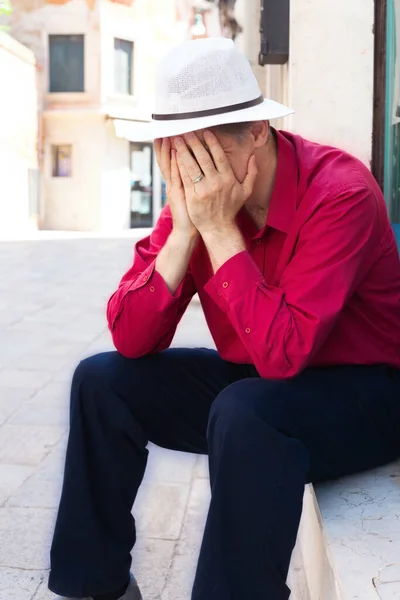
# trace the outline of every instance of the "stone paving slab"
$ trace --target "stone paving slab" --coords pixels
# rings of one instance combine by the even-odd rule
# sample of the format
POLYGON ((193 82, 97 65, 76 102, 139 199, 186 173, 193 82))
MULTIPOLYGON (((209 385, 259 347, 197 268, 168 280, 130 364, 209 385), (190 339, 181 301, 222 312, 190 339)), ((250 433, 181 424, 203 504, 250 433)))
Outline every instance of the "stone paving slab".
POLYGON ((23 466, 19 465, 0 464, 0 507, 15 493, 17 493, 24 483, 34 472, 34 467, 23 466))
POLYGON ((4 386, 0 386, 0 426, 8 420, 22 405, 26 401, 35 394, 35 388, 28 389, 24 388, 25 389, 12 388, 4 386))
MULTIPOLYGON (((1 600, 31 600, 32 596, 32 590, 38 590, 38 589, 44 576, 39 571, 19 570, 0 567, 0 596, 1 600)), ((43 598, 40 600, 51 600, 43 598)))
POLYGON ((20 388, 29 388, 40 389, 51 380, 51 373, 44 371, 31 371, 23 369, 11 368, 0 370, 0 386, 20 388))
POLYGON ((11 425, 7 423, 0 428, 0 464, 12 464, 33 466, 38 465, 46 457, 50 450, 60 439, 63 433, 63 429, 55 426, 41 426, 11 425))
POLYGON ((8 507, 33 508, 47 508, 57 510, 61 491, 66 448, 66 439, 65 437, 35 469, 31 469, 29 475, 21 483, 19 487, 14 489, 9 496, 5 505, 8 507))
MULTIPOLYGON (((162 594, 170 571, 174 555, 176 545, 175 541, 168 540, 150 539, 143 537, 138 540, 132 554, 132 569, 139 582, 144 600, 160 600, 162 594)), ((189 600, 190 594, 186 599, 189 600)))
POLYGON ((0 568, 4 567, 25 570, 43 570, 49 568, 49 555, 48 551, 57 511, 43 508, 25 508, 3 507, 0 510, 0 568))
POLYGON ((68 427, 69 419, 69 402, 68 395, 64 393, 60 395, 55 393, 52 397, 46 397, 39 391, 37 395, 25 402, 23 406, 19 408, 9 421, 10 425, 39 425, 68 427))
POLYGON ((190 591, 194 579, 197 561, 200 550, 201 540, 201 535, 194 535, 194 532, 202 532, 204 528, 210 497, 209 481, 205 479, 195 479, 191 488, 187 509, 180 537, 176 547, 174 558, 168 576, 167 582, 162 594, 161 600, 188 600, 190 597, 190 591))
POLYGON ((146 472, 146 482, 158 482, 179 483, 190 484, 193 476, 195 466, 198 458, 192 454, 176 452, 169 452, 152 444, 148 444, 149 454, 146 472))
MULTIPOLYGON (((57 241, 0 242, 0 600, 52 600, 54 596, 47 589, 50 541, 61 489, 68 423, 69 386, 74 369, 80 359, 93 354, 114 349, 104 320, 106 303, 124 271, 131 265, 134 239, 66 239, 57 241)), ((195 549, 185 558, 179 549, 182 532, 198 546, 201 539, 201 520, 195 521, 191 514, 194 494, 200 503, 199 492, 191 491, 208 488, 206 458, 201 462, 193 455, 169 452, 151 445, 145 480, 134 508, 134 513, 138 520, 138 541, 133 551, 133 568, 140 582, 145 600, 189 599, 192 575, 196 564, 195 549), (199 488, 195 483, 199 478, 204 484, 199 488)), ((192 304, 183 319, 174 342, 175 346, 213 346, 199 304, 192 304)))
POLYGON ((31 600, 54 600, 55 595, 51 592, 50 591, 47 586, 48 576, 48 572, 44 572, 41 576, 42 581, 39 586, 36 592, 32 598, 31 600))
POLYGON ((208 457, 206 456, 198 456, 197 459, 194 471, 194 477, 196 478, 205 479, 209 480, 209 474, 208 457))
POLYGON ((178 540, 181 532, 182 523, 185 515, 186 508, 190 487, 186 484, 173 484, 158 482, 150 482, 144 481, 141 485, 133 511, 135 517, 137 522, 137 528, 138 534, 151 538, 170 540, 178 540))

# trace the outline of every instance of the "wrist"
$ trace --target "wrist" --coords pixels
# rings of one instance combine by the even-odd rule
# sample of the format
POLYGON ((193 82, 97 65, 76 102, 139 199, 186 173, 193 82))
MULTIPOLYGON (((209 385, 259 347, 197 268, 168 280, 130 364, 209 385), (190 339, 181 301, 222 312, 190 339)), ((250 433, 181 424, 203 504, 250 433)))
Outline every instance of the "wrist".
POLYGON ((210 258, 214 273, 228 260, 237 254, 246 250, 246 246, 242 235, 238 227, 236 225, 230 227, 222 228, 201 233, 202 237, 210 258))
POLYGON ((195 246, 197 242, 199 237, 199 233, 197 230, 189 231, 173 229, 170 234, 169 238, 171 242, 178 246, 186 248, 190 248, 195 246))
POLYGON ((226 240, 231 240, 242 241, 243 239, 242 235, 236 223, 234 223, 221 227, 208 229, 206 230, 200 230, 200 234, 202 237, 207 246, 207 244, 214 241, 216 242, 226 240))

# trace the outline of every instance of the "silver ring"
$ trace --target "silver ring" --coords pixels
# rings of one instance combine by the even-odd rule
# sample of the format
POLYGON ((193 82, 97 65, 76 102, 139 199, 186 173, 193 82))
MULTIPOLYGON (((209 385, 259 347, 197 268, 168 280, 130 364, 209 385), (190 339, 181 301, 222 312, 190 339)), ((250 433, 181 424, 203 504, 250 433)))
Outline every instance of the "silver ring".
POLYGON ((196 184, 200 182, 204 179, 204 175, 202 173, 195 179, 191 181, 193 182, 191 183, 196 184))

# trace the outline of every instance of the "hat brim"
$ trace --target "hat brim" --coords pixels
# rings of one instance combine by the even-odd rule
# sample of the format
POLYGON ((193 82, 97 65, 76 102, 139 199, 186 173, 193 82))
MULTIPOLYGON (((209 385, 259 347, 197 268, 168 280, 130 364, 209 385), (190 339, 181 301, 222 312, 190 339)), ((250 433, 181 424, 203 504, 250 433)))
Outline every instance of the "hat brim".
POLYGON ((130 140, 137 142, 152 141, 159 138, 171 137, 220 125, 255 121, 270 120, 285 117, 295 112, 293 110, 281 104, 269 99, 265 99, 263 103, 253 107, 238 111, 230 112, 204 117, 179 120, 161 121, 153 120, 147 123, 132 123, 130 129, 130 140))

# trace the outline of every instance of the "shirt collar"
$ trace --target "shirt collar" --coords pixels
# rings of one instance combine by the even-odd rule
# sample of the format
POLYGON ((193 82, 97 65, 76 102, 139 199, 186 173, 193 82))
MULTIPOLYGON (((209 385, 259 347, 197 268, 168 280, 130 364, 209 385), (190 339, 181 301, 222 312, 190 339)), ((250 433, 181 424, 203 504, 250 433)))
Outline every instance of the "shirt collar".
POLYGON ((277 145, 277 168, 274 186, 271 198, 266 221, 266 225, 283 232, 288 233, 296 212, 297 206, 298 182, 299 174, 295 148, 283 133, 273 129, 277 145))

